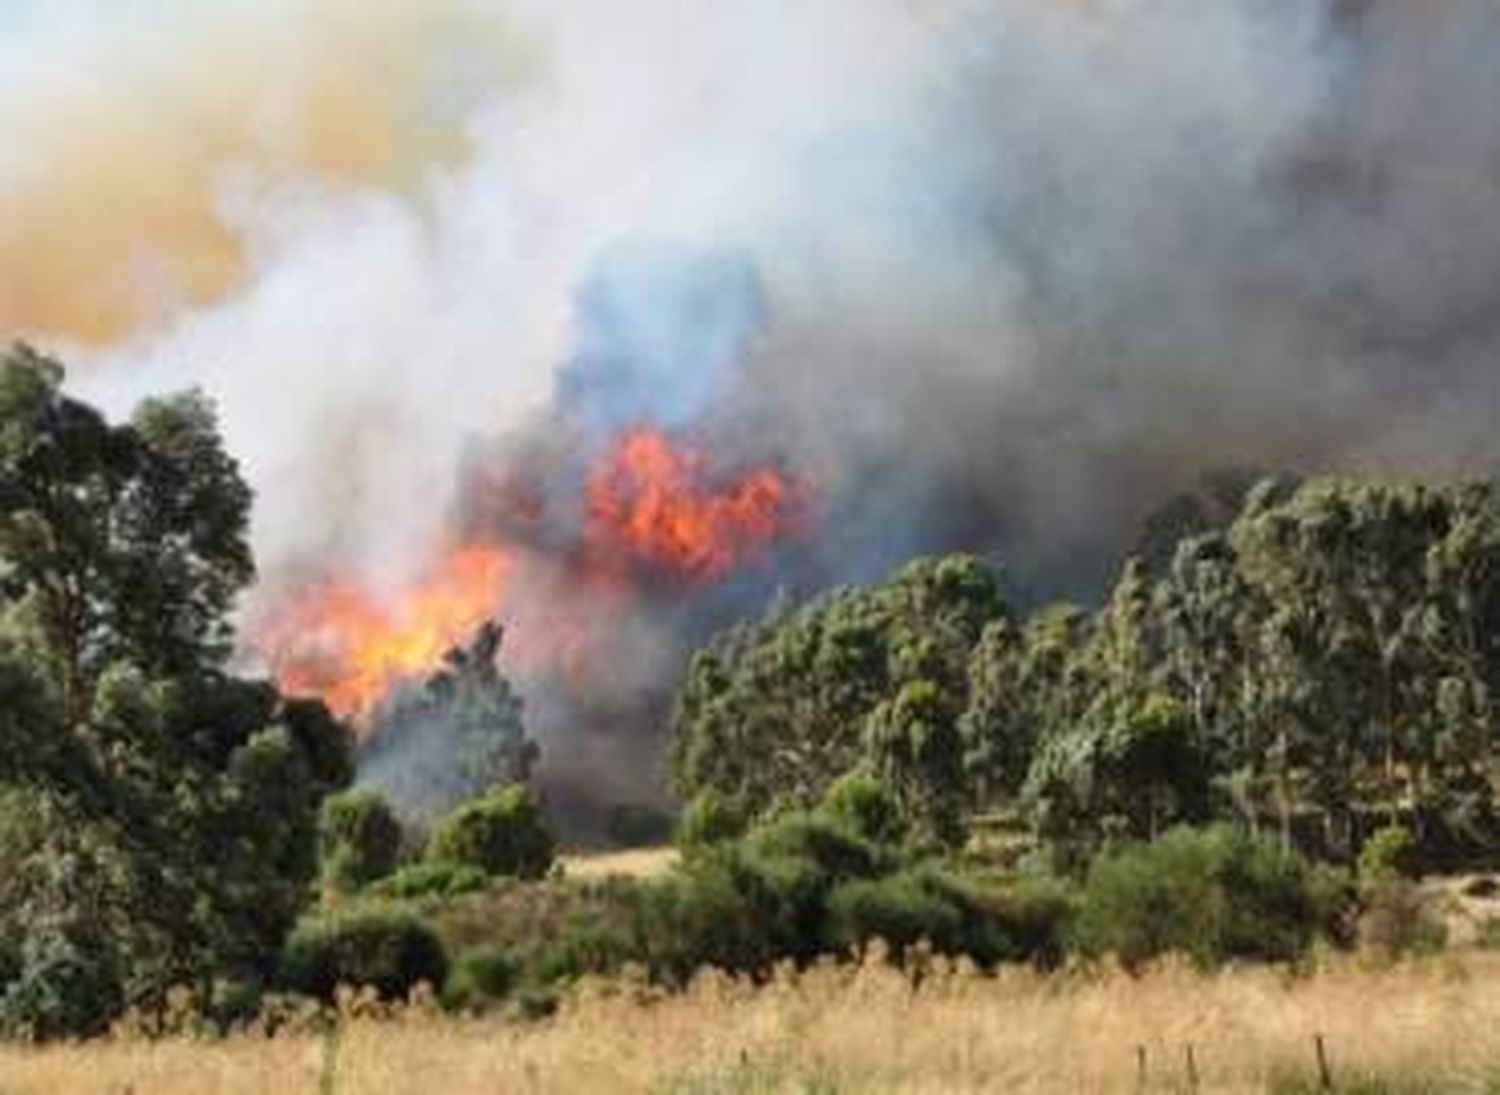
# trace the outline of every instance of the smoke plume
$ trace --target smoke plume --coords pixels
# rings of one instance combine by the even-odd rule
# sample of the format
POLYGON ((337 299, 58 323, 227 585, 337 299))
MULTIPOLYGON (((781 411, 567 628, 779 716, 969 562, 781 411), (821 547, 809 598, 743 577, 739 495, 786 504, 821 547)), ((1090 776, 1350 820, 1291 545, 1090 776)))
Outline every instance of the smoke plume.
POLYGON ((1397 0, 808 0, 804 3, 547 0, 318 0, 113 3, 0 4, 0 111, 9 140, 0 160, 0 325, 71 358, 87 394, 121 407, 142 392, 199 383, 219 400, 228 437, 259 492, 255 536, 264 577, 245 614, 262 621, 332 580, 374 601, 430 586, 448 554, 480 545, 506 553, 499 610, 548 780, 605 801, 649 792, 661 697, 690 642, 777 589, 868 578, 915 551, 960 548, 993 553, 1035 594, 1091 588, 1145 510, 1213 464, 1487 475, 1496 467, 1500 254, 1500 11, 1484 0, 1419 5, 1397 0), (676 495, 628 481, 604 509, 639 536, 603 540, 589 488, 635 430, 668 445, 676 495), (662 564, 691 535, 730 538, 730 564, 684 574, 662 564), (743 493, 770 474, 784 495, 743 493))

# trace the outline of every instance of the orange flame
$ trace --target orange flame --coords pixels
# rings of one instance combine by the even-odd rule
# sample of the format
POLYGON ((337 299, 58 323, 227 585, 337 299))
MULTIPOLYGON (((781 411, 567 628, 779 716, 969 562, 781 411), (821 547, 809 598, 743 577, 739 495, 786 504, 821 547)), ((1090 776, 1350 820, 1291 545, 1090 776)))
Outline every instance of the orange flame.
POLYGON ((261 634, 259 646, 266 652, 272 673, 284 693, 321 696, 332 711, 346 717, 366 713, 400 681, 432 671, 444 653, 493 615, 501 597, 511 558, 503 550, 487 547, 463 547, 451 553, 431 575, 390 602, 361 585, 333 580, 310 592, 261 634))
POLYGON ((694 581, 715 581, 786 532, 793 523, 798 503, 796 488, 772 468, 756 469, 717 485, 708 482, 707 462, 700 453, 674 446, 665 436, 646 427, 628 432, 587 479, 586 490, 589 544, 610 558, 623 549, 636 558, 694 581))
POLYGON ((522 659, 568 677, 578 675, 607 653, 603 646, 618 633, 613 623, 630 603, 630 579, 642 566, 690 584, 716 581, 797 526, 802 510, 801 487, 772 468, 758 468, 729 477, 713 476, 705 455, 676 445, 660 433, 642 427, 625 434, 585 478, 581 550, 541 556, 503 546, 463 546, 443 557, 423 581, 389 599, 356 582, 333 579, 277 607, 256 642, 280 688, 286 693, 321 696, 334 712, 346 716, 368 716, 397 683, 429 674, 449 648, 467 639, 484 620, 500 615, 515 623, 522 659))

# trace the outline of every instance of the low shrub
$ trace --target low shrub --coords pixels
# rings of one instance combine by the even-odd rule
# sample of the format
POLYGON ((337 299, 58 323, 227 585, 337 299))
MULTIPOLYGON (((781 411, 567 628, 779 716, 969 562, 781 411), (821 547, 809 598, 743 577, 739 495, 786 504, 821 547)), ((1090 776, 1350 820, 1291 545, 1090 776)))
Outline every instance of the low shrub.
POLYGON ((430 899, 445 900, 483 889, 489 884, 489 875, 476 867, 444 861, 432 862, 428 861, 408 865, 368 887, 368 895, 374 898, 388 900, 417 900, 430 899))
POLYGON ((878 938, 890 946, 892 955, 899 959, 911 944, 925 941, 944 954, 961 950, 965 915, 943 887, 934 885, 931 877, 921 872, 904 872, 877 879, 859 879, 844 883, 833 891, 829 899, 831 944, 840 949, 858 949, 878 938))
POLYGON ((1411 877, 1415 874, 1416 841, 1407 829, 1399 825, 1388 825, 1373 832, 1363 843, 1358 858, 1358 874, 1362 886, 1379 886, 1390 880, 1411 877))
POLYGON ((743 835, 749 824, 748 814, 740 804, 710 788, 702 791, 691 800, 683 811, 676 830, 676 843, 685 848, 702 847, 735 839, 743 835))
POLYGON ((450 967, 444 946, 430 927, 413 912, 400 906, 372 903, 349 907, 300 922, 285 943, 280 968, 280 981, 288 990, 328 1000, 339 986, 371 987, 387 1000, 405 998, 416 985, 424 982, 436 987, 444 985, 450 967))
POLYGON ((474 867, 488 874, 533 879, 542 878, 551 866, 555 852, 555 842, 536 799, 523 785, 511 785, 496 789, 462 804, 435 824, 426 849, 429 861, 474 867))
POLYGON ((367 790, 352 790, 328 796, 323 802, 319 822, 320 854, 324 879, 329 886, 339 892, 352 893, 392 872, 397 865, 402 841, 401 827, 390 807, 378 793, 367 790))
POLYGON ((1177 828, 1153 843, 1131 845, 1099 856, 1089 870, 1075 932, 1076 943, 1088 954, 1113 953, 1129 969, 1167 952, 1182 952, 1200 966, 1211 967, 1232 958, 1291 960, 1303 954, 1323 925, 1305 862, 1269 839, 1222 825, 1203 829, 1177 828))
POLYGON ((839 778, 829 786, 820 803, 820 812, 867 840, 879 843, 897 843, 903 835, 898 803, 890 788, 876 775, 857 769, 839 778))
POLYGON ((516 988, 520 975, 520 965, 514 956, 503 948, 493 947, 480 947, 463 952, 454 963, 443 992, 443 1003, 450 1008, 475 1009, 504 999, 516 988))

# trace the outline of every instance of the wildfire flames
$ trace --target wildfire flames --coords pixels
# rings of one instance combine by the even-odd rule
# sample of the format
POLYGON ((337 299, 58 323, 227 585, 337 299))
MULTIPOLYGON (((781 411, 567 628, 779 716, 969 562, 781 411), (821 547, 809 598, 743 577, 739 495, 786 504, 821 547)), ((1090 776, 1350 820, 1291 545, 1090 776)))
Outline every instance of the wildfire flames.
POLYGON ((775 469, 765 468, 750 471, 720 486, 709 485, 704 455, 674 446, 656 431, 641 429, 630 432, 591 475, 586 486, 589 543, 607 558, 621 551, 692 582, 721 579, 744 560, 784 534, 795 519, 795 490, 775 469))
MULTIPOLYGON (((715 479, 706 455, 676 444, 655 429, 637 428, 623 435, 585 475, 579 550, 555 563, 569 569, 572 590, 617 591, 642 569, 669 577, 681 589, 718 581, 797 527, 803 507, 800 486, 768 466, 715 479)), ((321 696, 333 711, 345 716, 367 715, 397 683, 430 673, 447 649, 466 639, 485 619, 509 616, 518 566, 528 550, 516 544, 464 544, 441 557, 423 580, 393 595, 383 595, 357 582, 335 578, 298 591, 273 610, 258 631, 257 645, 283 692, 321 696)), ((522 635, 522 647, 547 657, 575 657, 581 645, 574 636, 522 635)), ((545 612, 552 626, 565 619, 574 627, 590 615, 552 606, 545 612)), ((608 612, 621 605, 618 597, 594 596, 592 606, 608 612)))
POLYGON ((260 646, 281 689, 291 695, 320 695, 334 712, 347 716, 369 711, 397 681, 417 677, 433 669, 445 651, 491 616, 500 600, 511 561, 505 550, 487 547, 461 547, 447 556, 432 576, 388 600, 357 584, 332 580, 303 593, 260 634, 260 646))

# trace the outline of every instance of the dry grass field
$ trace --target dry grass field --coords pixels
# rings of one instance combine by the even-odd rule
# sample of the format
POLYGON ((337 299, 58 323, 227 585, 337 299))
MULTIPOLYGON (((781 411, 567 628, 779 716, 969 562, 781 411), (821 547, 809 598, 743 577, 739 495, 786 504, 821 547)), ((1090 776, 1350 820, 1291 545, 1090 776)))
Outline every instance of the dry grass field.
POLYGON ((1379 971, 1345 962, 1303 979, 1263 968, 1205 976, 1168 966, 1137 980, 1118 974, 1041 977, 1017 969, 992 978, 939 967, 914 991, 906 979, 873 961, 858 969, 818 969, 759 989, 707 976, 687 994, 663 999, 621 986, 584 991, 553 1020, 531 1024, 496 1019, 457 1022, 412 1009, 393 1021, 351 1017, 337 1035, 245 1036, 210 1042, 115 1040, 68 1048, 0 1051, 0 1093, 33 1095, 214 1095, 356 1093, 453 1095, 620 1092, 698 1095, 763 1092, 1183 1092, 1193 1090, 1187 1057, 1191 1045, 1199 1092, 1285 1092, 1318 1091, 1314 1036, 1324 1036, 1335 1090, 1349 1093, 1500 1091, 1500 958, 1472 953, 1379 971))

